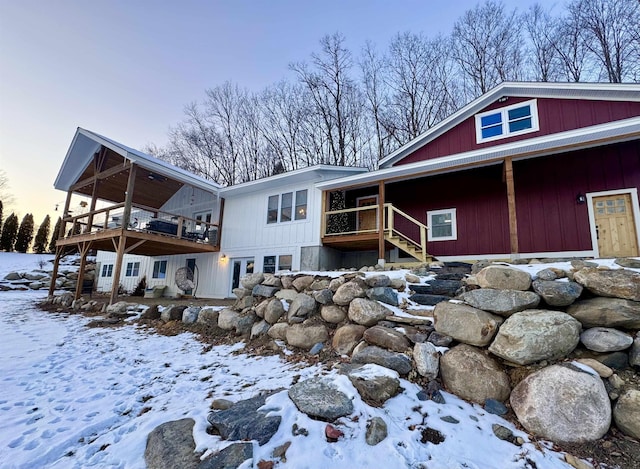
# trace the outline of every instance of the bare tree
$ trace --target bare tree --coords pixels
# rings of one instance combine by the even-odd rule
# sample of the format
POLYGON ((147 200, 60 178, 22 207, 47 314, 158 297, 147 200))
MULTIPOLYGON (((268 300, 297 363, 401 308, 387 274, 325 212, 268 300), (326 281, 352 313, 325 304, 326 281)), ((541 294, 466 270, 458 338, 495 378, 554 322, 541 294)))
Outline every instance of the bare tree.
POLYGON ((556 26, 553 30, 554 37, 552 41, 560 60, 560 65, 563 72, 564 79, 571 82, 578 82, 582 80, 585 69, 588 64, 588 50, 585 43, 584 36, 584 32, 580 22, 580 15, 579 10, 574 8, 568 11, 567 15, 556 20, 556 26))
POLYGON ((10 186, 8 176, 4 170, 0 169, 0 200, 2 200, 6 208, 10 208, 8 207, 14 202, 14 198, 10 191, 10 186))
POLYGON ((518 80, 521 76, 522 56, 519 18, 515 10, 509 13, 505 12, 503 3, 492 0, 488 0, 483 4, 479 4, 473 9, 467 10, 459 20, 455 23, 452 35, 453 43, 453 56, 468 82, 466 87, 472 98, 484 93, 502 81, 507 80, 518 80))
POLYGON ((640 26, 640 3, 636 0, 575 0, 567 7, 573 17, 577 18, 584 32, 585 45, 600 65, 604 75, 609 82, 619 83, 636 75, 640 63, 640 42, 638 42, 638 30, 640 26))
POLYGON ((384 76, 387 65, 386 59, 377 52, 373 43, 368 40, 362 51, 362 57, 360 63, 362 78, 363 93, 366 101, 366 107, 368 110, 372 121, 375 134, 377 158, 381 159, 390 151, 390 147, 388 138, 388 134, 383 123, 383 111, 388 104, 388 96, 387 87, 384 81, 384 76))
POLYGON ((527 32, 530 45, 527 56, 532 70, 532 79, 545 82, 552 81, 557 81, 560 77, 558 48, 556 42, 558 38, 554 33, 556 27, 556 20, 538 2, 530 7, 528 11, 524 14, 523 21, 525 28, 527 32))

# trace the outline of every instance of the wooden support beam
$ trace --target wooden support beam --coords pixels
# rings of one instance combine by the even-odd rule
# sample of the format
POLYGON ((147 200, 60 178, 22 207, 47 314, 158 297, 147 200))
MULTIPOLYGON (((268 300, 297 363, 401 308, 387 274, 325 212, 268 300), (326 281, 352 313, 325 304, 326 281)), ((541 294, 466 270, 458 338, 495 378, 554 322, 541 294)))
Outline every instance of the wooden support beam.
POLYGON ((517 218, 514 181, 512 160, 511 156, 504 159, 504 173, 507 190, 508 214, 509 223, 510 245, 511 254, 514 255, 519 253, 518 231, 517 224, 517 218))
POLYGON ((81 256, 80 263, 78 271, 78 277, 76 283, 76 287, 74 299, 78 299, 81 297, 84 277, 84 273, 86 265, 86 258, 89 251, 91 247, 91 241, 79 243, 78 248, 81 256))
POLYGON ((327 214, 326 216, 327 208, 330 206, 329 201, 330 195, 330 191, 323 191, 321 201, 321 212, 322 216, 321 221, 321 237, 326 236, 327 232, 327 214))
POLYGON ((57 277, 60 261, 65 248, 56 246, 55 251, 53 270, 51 276, 51 280, 48 293, 48 297, 52 297, 55 290, 55 284, 57 277))
POLYGON ((141 240, 137 242, 125 249, 125 254, 127 254, 135 249, 146 242, 148 240, 144 239, 146 240, 141 240))
POLYGON ((62 214, 60 228, 58 235, 58 239, 62 239, 66 237, 66 224, 65 220, 69 215, 68 213, 70 205, 72 194, 72 190, 68 190, 66 198, 64 208, 62 214))
POLYGON ((378 188, 378 223, 378 259, 385 259, 385 246, 384 227, 385 215, 384 211, 385 199, 385 185, 384 181, 379 181, 378 188))
POLYGON ((116 166, 96 174, 93 176, 80 181, 75 184, 71 186, 70 191, 76 191, 89 185, 100 179, 105 179, 109 177, 120 173, 127 170, 132 166, 130 162, 126 161, 123 165, 118 165, 116 166))
POLYGON ((220 247, 221 245, 222 232, 223 222, 224 212, 225 200, 224 198, 220 198, 219 216, 218 219, 218 228, 216 244, 215 246, 220 247))
POLYGON ((137 165, 131 165, 129 174, 125 196, 125 203, 123 212, 122 229, 124 232, 128 229, 130 221, 131 212, 135 182, 135 179, 137 171, 137 165))
POLYGON ((117 248, 116 258, 113 275, 113 282, 111 291, 109 305, 115 303, 117 299, 120 282, 120 277, 122 268, 123 258, 125 250, 126 242, 126 231, 123 231, 119 238, 118 249, 117 248))

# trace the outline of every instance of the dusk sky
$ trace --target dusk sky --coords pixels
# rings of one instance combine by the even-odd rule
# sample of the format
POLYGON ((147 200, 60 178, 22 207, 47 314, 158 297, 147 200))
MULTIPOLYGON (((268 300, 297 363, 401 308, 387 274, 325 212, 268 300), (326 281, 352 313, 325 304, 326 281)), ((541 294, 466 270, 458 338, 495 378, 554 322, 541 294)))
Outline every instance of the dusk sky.
MULTIPOLYGON (((294 79, 287 66, 292 62, 308 60, 311 53, 319 50, 320 37, 338 31, 345 35, 351 50, 356 56, 366 40, 372 40, 382 51, 396 33, 408 31, 434 36, 439 33, 448 34, 457 18, 478 3, 474 0, 432 1, 333 0, 311 1, 289 0, 258 1, 240 0, 188 0, 171 2, 167 0, 0 0, 0 168, 6 172, 15 203, 4 209, 4 217, 14 209, 20 218, 27 212, 33 213, 36 225, 49 213, 53 224, 60 212, 54 212, 55 203, 64 204, 65 194, 53 189, 53 183, 77 127, 83 127, 135 148, 151 143, 161 146, 167 143, 167 130, 182 119, 185 104, 203 99, 205 89, 230 81, 256 91, 283 78, 294 79)), ((506 8, 526 9, 534 0, 504 0, 506 8)), ((540 3, 557 11, 563 3, 546 0, 540 3)))

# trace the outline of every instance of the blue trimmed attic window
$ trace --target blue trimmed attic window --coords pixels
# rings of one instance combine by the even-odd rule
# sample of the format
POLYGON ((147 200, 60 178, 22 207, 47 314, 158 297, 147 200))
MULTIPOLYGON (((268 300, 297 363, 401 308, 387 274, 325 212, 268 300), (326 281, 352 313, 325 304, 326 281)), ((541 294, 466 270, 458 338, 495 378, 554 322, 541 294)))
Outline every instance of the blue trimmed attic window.
POLYGON ((539 131, 539 126, 536 100, 528 101, 478 114, 475 116, 476 126, 476 143, 482 143, 509 137, 515 135, 539 131))

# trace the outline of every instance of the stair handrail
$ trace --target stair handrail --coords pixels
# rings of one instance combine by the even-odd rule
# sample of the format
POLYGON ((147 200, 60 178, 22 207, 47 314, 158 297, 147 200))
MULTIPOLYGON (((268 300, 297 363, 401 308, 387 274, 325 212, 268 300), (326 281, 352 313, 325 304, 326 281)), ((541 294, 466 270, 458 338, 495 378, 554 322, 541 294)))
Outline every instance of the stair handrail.
POLYGON ((387 227, 388 235, 389 237, 393 236, 394 232, 407 241, 421 249, 422 262, 426 261, 427 253, 427 233, 428 227, 419 221, 394 206, 390 203, 386 203, 384 204, 386 215, 387 227), (419 243, 396 230, 394 226, 394 211, 414 224, 417 225, 420 231, 420 243, 419 243))

